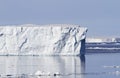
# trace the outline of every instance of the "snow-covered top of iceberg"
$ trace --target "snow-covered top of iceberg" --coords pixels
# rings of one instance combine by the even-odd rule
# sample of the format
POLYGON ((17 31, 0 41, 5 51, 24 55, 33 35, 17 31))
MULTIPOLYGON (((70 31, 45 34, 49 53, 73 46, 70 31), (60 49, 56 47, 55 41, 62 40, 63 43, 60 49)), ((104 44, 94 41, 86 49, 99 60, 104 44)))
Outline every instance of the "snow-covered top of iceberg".
POLYGON ((24 26, 30 27, 35 26, 33 27, 44 26, 49 26, 53 27, 56 26, 69 27, 82 27, 80 25, 72 24, 48 24, 44 25, 32 24, 23 24, 21 25, 0 25, 0 27, 4 26, 8 27, 6 26, 16 26, 20 27, 18 26, 23 27, 21 26, 25 27, 24 26))

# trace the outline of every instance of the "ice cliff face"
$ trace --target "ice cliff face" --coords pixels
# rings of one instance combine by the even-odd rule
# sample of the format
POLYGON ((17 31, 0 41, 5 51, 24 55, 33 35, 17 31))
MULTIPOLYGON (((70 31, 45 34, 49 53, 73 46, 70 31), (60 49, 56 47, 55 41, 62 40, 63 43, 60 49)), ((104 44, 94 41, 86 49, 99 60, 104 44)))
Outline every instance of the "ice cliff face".
POLYGON ((85 40, 86 36, 87 28, 78 26, 79 25, 71 25, 61 24, 55 25, 57 24, 49 25, 42 25, 24 24, 26 25, 10 26, 0 26, 0 55, 75 55, 84 54, 85 46, 85 40))

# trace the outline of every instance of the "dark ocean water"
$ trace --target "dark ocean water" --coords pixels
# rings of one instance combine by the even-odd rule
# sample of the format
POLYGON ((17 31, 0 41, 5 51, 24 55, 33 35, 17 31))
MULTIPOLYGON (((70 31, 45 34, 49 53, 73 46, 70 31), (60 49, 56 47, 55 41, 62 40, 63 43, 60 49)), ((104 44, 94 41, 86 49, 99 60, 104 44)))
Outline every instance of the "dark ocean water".
POLYGON ((85 56, 86 58, 85 66, 86 64, 85 69, 85 74, 86 72, 85 77, 86 78, 120 78, 120 53, 102 53, 98 54, 100 53, 94 54, 90 53, 92 54, 88 54, 85 56))
POLYGON ((113 49, 109 50, 105 48, 105 50, 103 49, 89 49, 87 48, 85 56, 0 56, 0 77, 3 78, 120 78, 120 55, 119 50, 117 50, 113 49), (114 52, 117 51, 119 52, 114 52))
POLYGON ((85 68, 86 66, 85 73, 86 71, 85 78, 120 78, 120 43, 95 43, 89 44, 91 43, 87 44, 86 45, 86 53, 85 57, 86 59, 85 66, 86 64, 85 68))
POLYGON ((116 43, 112 42, 114 43, 86 43, 86 52, 89 53, 120 53, 120 43, 116 43))

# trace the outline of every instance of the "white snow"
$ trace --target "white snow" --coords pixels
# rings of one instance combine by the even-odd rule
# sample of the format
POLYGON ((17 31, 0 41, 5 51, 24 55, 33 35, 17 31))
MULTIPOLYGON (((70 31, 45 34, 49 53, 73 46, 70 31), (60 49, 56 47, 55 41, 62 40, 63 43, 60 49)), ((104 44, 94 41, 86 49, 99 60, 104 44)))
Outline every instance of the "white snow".
POLYGON ((87 37, 86 42, 91 43, 99 43, 103 42, 103 39, 99 38, 88 38, 87 37))
POLYGON ((98 43, 111 42, 120 42, 120 38, 115 37, 109 38, 104 38, 106 37, 102 38, 96 38, 92 37, 94 38, 87 38, 86 41, 88 43, 98 43))
MULTIPOLYGON (((26 24, 25 24, 24 25, 20 25, 4 26, 0 26, 0 55, 79 55, 80 53, 81 47, 82 49, 82 45, 81 43, 86 37, 87 28, 79 26, 79 25, 60 24, 40 25, 26 24)), ((84 45, 83 48, 85 48, 84 45)))

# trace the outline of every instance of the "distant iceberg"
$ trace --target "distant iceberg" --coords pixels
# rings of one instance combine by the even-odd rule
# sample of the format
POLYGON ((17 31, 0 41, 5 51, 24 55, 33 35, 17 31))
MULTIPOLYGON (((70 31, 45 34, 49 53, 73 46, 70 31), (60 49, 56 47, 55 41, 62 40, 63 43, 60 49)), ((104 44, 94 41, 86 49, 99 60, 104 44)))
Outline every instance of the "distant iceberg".
POLYGON ((86 27, 82 27, 78 25, 60 24, 41 25, 27 24, 23 24, 25 25, 21 25, 5 26, 0 26, 0 55, 84 55, 85 53, 85 41, 87 29, 86 27))
POLYGON ((120 43, 120 38, 118 37, 109 37, 111 38, 107 37, 109 38, 105 37, 103 38, 87 38, 86 41, 88 43, 120 43))

